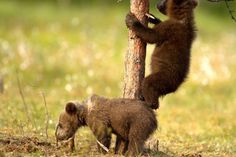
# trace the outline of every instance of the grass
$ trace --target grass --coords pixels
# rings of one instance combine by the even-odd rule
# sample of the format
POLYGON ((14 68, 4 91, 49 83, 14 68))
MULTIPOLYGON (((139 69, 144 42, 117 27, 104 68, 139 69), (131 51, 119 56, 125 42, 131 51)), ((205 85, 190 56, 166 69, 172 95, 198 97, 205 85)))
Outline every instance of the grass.
MULTIPOLYGON (((64 109, 65 102, 72 99, 82 100, 93 93, 109 97, 120 97, 122 93, 124 62, 124 57, 127 47, 127 30, 124 23, 124 18, 128 10, 128 6, 125 2, 108 4, 95 2, 91 3, 81 3, 66 6, 50 2, 34 2, 0 1, 0 75, 4 77, 5 92, 0 95, 0 138, 12 137, 35 137, 42 140, 46 140, 45 130, 46 118, 43 98, 41 92, 45 93, 50 118, 48 132, 50 142, 54 142, 54 131, 58 118, 59 113, 64 109), (19 92, 17 81, 19 77, 28 110, 26 110, 19 92)), ((166 96, 161 102, 161 108, 158 112, 159 128, 152 137, 159 140, 159 150, 170 156, 230 156, 236 156, 236 96, 236 70, 235 55, 236 47, 235 24, 222 9, 222 16, 204 8, 206 3, 202 3, 196 12, 196 16, 198 31, 198 37, 193 46, 193 50, 191 70, 188 80, 176 93, 166 96)), ((76 137, 77 149, 76 154, 85 154, 91 156, 98 155, 94 147, 96 143, 94 137, 88 129, 80 129, 76 137)), ((0 144, 0 155, 10 156, 14 155, 31 156, 41 156, 43 151, 28 153, 23 151, 8 152, 4 151, 4 146, 0 144)), ((148 46, 148 63, 153 46, 148 46)), ((159 152, 149 155, 152 156, 163 156, 159 152)))

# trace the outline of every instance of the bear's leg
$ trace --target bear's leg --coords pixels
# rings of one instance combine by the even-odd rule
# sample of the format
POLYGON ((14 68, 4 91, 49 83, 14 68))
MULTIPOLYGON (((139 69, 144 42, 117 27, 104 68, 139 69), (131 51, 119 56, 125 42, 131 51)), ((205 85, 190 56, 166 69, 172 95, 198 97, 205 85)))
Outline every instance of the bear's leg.
POLYGON ((123 140, 119 135, 117 135, 115 147, 115 154, 123 154, 123 156, 126 152, 128 148, 128 141, 123 140))
POLYGON ((120 152, 119 151, 121 147, 122 139, 118 134, 116 137, 115 150, 115 154, 119 154, 120 152))
POLYGON ((107 125, 100 123, 95 123, 97 124, 93 126, 94 132, 93 130, 94 134, 99 142, 98 143, 98 151, 100 152, 107 153, 109 149, 111 141, 111 133, 112 135, 111 127, 110 129, 107 125))
POLYGON ((148 137, 149 133, 141 129, 139 122, 138 124, 137 122, 135 126, 135 124, 131 126, 130 130, 129 131, 129 137, 128 137, 129 139, 127 155, 130 156, 136 156, 140 154, 141 153, 142 153, 145 141, 148 137))
POLYGON ((133 138, 135 139, 132 139, 129 141, 127 155, 130 156, 135 156, 139 155, 142 151, 143 149, 144 141, 141 141, 137 138, 133 138))

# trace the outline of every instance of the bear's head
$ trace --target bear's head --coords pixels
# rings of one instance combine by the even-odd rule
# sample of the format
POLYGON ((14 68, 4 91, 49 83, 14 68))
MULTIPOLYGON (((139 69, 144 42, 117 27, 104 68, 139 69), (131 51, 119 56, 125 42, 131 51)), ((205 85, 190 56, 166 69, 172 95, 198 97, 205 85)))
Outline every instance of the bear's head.
POLYGON ((72 137, 73 137, 76 132, 78 128, 85 125, 85 119, 84 115, 85 109, 84 105, 82 105, 76 102, 71 101, 66 104, 65 111, 59 115, 59 121, 56 127, 56 130, 55 135, 57 140, 60 141, 67 140, 72 137))
POLYGON ((162 13, 166 15, 171 14, 169 13, 173 12, 179 13, 186 12, 193 10, 198 4, 198 0, 161 0, 157 5, 157 9, 162 13))

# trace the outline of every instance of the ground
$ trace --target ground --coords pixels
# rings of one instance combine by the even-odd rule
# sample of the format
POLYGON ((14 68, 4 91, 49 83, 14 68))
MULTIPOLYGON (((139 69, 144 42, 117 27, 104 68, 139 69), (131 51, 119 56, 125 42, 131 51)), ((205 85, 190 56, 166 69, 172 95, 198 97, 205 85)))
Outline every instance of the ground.
MULTIPOLYGON (((0 94, 0 156, 40 156, 48 154, 54 156, 68 155, 66 148, 58 149, 55 142, 54 133, 59 114, 64 108, 65 102, 72 99, 82 100, 93 93, 109 97, 122 97, 122 92, 124 65, 124 58, 127 47, 127 30, 124 22, 124 18, 129 9, 128 3, 123 1, 118 3, 112 1, 108 3, 95 1, 72 4, 64 3, 70 1, 46 2, 38 2, 30 1, 22 2, 5 0, 0 2, 0 78, 4 78, 4 92, 0 94)), ((236 24, 230 18, 223 4, 209 4, 205 2, 201 2, 199 7, 196 11, 196 20, 198 31, 198 37, 194 44, 193 49, 190 75, 179 91, 162 99, 160 103, 160 109, 156 111, 159 122, 159 128, 151 138, 155 146, 155 141, 159 140, 158 151, 153 149, 149 156, 200 156, 227 157, 236 156, 236 96, 236 52, 236 24)), ((76 135, 76 151, 71 155, 90 156, 103 156, 96 151, 96 141, 88 128, 81 128, 76 135)), ((153 45, 148 47, 147 60, 147 75, 149 72, 148 65, 153 45)), ((151 12, 164 19, 155 11, 152 5, 151 12)), ((111 152, 108 156, 114 156, 111 152)))

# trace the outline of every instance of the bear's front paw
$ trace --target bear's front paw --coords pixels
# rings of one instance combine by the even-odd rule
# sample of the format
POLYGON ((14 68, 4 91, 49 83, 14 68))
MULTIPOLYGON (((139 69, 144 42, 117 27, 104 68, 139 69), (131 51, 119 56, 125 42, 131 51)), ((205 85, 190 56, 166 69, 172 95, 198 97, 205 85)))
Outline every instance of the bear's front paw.
POLYGON ((144 15, 148 18, 148 22, 152 23, 153 24, 157 24, 161 23, 161 20, 153 15, 154 14, 147 13, 144 15))
POLYGON ((138 23, 139 23, 139 21, 136 16, 132 13, 131 12, 127 14, 126 18, 125 22, 126 20, 126 26, 129 28, 135 27, 133 26, 138 23))

